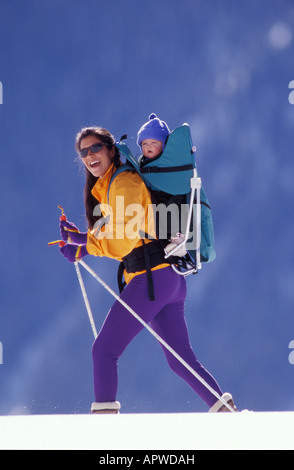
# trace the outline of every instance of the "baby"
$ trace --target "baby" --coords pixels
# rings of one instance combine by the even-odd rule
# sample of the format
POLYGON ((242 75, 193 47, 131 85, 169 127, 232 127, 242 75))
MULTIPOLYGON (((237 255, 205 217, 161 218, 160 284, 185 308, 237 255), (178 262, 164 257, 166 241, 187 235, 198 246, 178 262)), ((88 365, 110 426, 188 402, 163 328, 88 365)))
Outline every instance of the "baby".
POLYGON ((141 149, 143 154, 139 161, 140 166, 144 166, 151 159, 158 158, 161 154, 164 149, 165 144, 168 137, 170 133, 170 131, 166 123, 158 118, 153 112, 149 117, 149 121, 142 126, 138 132, 137 137, 137 144, 141 149))
MULTIPOLYGON (((149 121, 142 126, 138 132, 137 137, 137 145, 142 149, 142 154, 138 161, 140 168, 144 167, 146 165, 152 160, 159 158, 164 150, 170 131, 166 123, 158 118, 153 112, 149 117, 149 121)), ((171 251, 178 245, 182 243, 184 237, 179 231, 179 221, 178 219, 175 225, 176 230, 173 229, 173 223, 167 221, 163 228, 161 225, 164 222, 157 217, 156 222, 158 237, 161 238, 161 230, 168 235, 165 245, 165 251, 167 254, 171 251)), ((151 194, 153 201, 157 204, 163 203, 167 206, 171 206, 172 204, 176 204, 180 210, 181 204, 185 202, 185 198, 182 196, 172 196, 169 194, 159 191, 152 190, 151 194)), ((175 254, 178 256, 185 256, 186 252, 185 246, 181 246, 175 254)), ((179 214, 178 210, 176 213, 179 214)))

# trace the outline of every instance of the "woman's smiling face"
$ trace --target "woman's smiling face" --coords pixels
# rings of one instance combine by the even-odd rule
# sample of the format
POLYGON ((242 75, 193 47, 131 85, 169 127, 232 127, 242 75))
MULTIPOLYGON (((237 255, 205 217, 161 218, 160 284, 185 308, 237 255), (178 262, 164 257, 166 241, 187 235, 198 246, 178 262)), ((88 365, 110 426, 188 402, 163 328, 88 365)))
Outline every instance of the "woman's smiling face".
POLYGON ((106 145, 97 137, 93 135, 88 135, 81 140, 80 145, 80 151, 88 149, 86 156, 81 158, 87 169, 96 177, 102 178, 110 167, 112 163, 115 152, 115 148, 110 148, 106 145), (101 144, 101 146, 98 145, 95 149, 95 144, 101 144))

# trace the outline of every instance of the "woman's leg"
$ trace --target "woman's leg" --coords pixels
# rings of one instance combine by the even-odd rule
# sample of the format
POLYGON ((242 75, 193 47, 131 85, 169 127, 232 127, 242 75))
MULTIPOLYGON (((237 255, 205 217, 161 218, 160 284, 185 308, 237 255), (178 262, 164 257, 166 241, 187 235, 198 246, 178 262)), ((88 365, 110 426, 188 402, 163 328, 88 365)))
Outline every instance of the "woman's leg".
MULTIPOLYGON (((140 275, 135 277, 122 293, 121 297, 145 322, 149 322, 154 329, 202 378, 221 395, 222 393, 214 379, 202 366, 197 360, 189 342, 188 334, 184 314, 184 302, 186 295, 186 281, 169 267, 152 272, 155 294, 155 301, 150 301, 148 292, 146 274, 140 275)), ((117 368, 118 360, 127 346, 138 333, 144 328, 140 322, 117 301, 116 301, 111 309, 93 346, 93 365, 95 398, 96 402, 116 401, 118 381, 117 376, 117 368)), ((163 347, 164 352, 171 368, 184 379, 210 407, 218 400, 170 353, 163 347)))
MULTIPOLYGON (((140 322, 117 301, 116 301, 108 314, 92 349, 94 381, 95 400, 98 402, 115 401, 116 397, 118 384, 117 369, 118 360, 127 346, 138 333, 144 328, 140 322)), ((173 272, 170 268, 165 268, 152 272, 155 294, 155 301, 150 301, 148 291, 146 274, 136 276, 124 290, 120 296, 145 322, 149 322, 167 303, 171 299, 177 294, 179 287, 179 276, 173 272)))
MULTIPOLYGON (((186 361, 204 381, 217 392, 221 396, 222 392, 216 381, 204 367, 200 364, 195 355, 190 344, 188 332, 184 312, 184 300, 180 300, 164 307, 160 313, 151 321, 151 326, 168 345, 178 353, 180 357, 186 361)), ((188 383, 192 388, 206 403, 210 408, 217 400, 216 396, 208 390, 192 373, 188 371, 186 367, 162 345, 161 345, 170 367, 176 373, 188 383)))

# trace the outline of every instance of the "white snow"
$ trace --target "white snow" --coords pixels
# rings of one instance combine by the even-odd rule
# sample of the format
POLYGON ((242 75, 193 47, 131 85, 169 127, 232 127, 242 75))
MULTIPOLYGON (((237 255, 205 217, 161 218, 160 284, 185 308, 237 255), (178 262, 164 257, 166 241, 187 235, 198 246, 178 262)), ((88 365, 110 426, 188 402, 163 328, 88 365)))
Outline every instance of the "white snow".
POLYGON ((40 415, 0 416, 0 450, 127 450, 131 451, 152 449, 163 450, 294 450, 294 412, 245 412, 238 413, 223 413, 219 414, 197 413, 151 414, 87 415, 40 415))

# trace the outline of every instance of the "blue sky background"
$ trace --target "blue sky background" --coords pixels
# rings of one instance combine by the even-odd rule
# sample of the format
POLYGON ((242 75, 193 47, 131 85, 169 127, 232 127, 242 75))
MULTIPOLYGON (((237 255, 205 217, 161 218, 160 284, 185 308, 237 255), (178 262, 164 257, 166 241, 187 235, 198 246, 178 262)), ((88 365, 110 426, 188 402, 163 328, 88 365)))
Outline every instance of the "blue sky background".
MULTIPOLYGON (((3 102, 0 106, 0 200, 1 244, 0 280, 1 284, 0 338, 3 348, 3 362, 0 366, 0 414, 87 413, 93 398, 91 351, 93 338, 74 268, 47 242, 59 238, 57 205, 62 204, 69 219, 85 229, 83 198, 84 175, 77 162, 74 147, 75 134, 85 125, 102 125, 118 137, 127 132, 129 146, 136 154, 136 132, 154 111, 172 129, 187 121, 190 125, 197 150, 197 165, 213 210, 217 258, 196 276, 188 278, 187 318, 192 344, 199 359, 214 375, 224 390, 232 392, 239 407, 260 411, 294 410, 294 367, 289 360, 289 343, 294 339, 293 316, 294 292, 294 174, 293 151, 294 106, 289 103, 289 82, 294 79, 294 3, 290 0, 251 0, 239 2, 231 0, 151 0, 147 2, 108 0, 0 0, 0 80, 3 86, 3 102)), ((130 345, 121 359, 119 367, 119 395, 123 412, 171 412, 206 411, 206 407, 187 385, 170 371, 155 340, 145 330, 130 345)), ((98 329, 114 300, 87 273, 83 274, 98 329)), ((116 262, 88 257, 87 262, 116 290, 116 262)))

